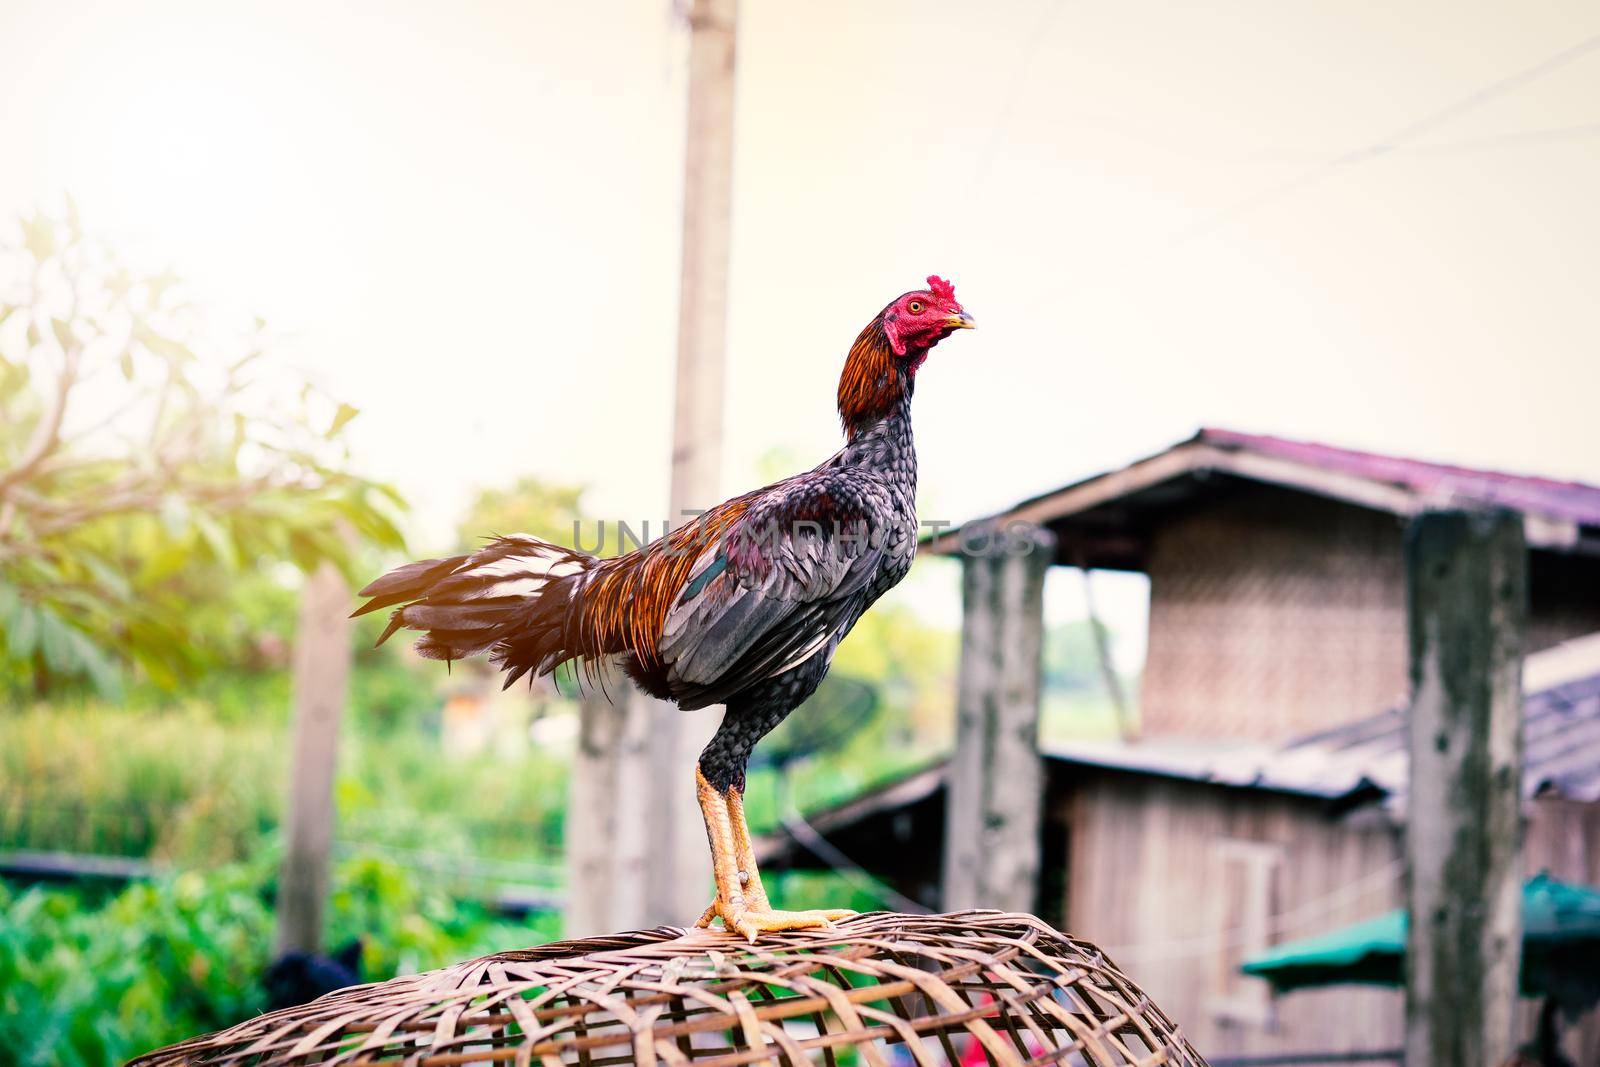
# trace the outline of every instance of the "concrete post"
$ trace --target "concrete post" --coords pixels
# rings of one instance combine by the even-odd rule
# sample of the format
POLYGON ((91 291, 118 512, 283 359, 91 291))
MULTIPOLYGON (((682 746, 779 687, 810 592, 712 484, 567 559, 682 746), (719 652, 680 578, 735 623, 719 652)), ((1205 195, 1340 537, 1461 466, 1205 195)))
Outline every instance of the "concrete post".
POLYGON ((1038 748, 1044 576, 1055 556, 1055 537, 1044 529, 1029 527, 993 531, 986 547, 969 537, 963 557, 963 630, 959 672, 956 743, 948 783, 942 905, 947 910, 980 907, 1017 911, 1033 911, 1039 874, 1043 767, 1038 748))
MULTIPOLYGON (((682 523, 686 512, 702 511, 719 503, 731 209, 732 154, 737 0, 695 0, 689 13, 690 41, 679 324, 669 516, 674 524, 682 523)), ((669 704, 652 701, 647 707, 654 739, 650 752, 652 767, 642 786, 651 845, 642 911, 630 925, 687 924, 698 918, 711 894, 709 851, 693 784, 693 762, 716 726, 715 714, 685 715, 669 704)))
POLYGON ((291 951, 320 953, 325 905, 328 896, 334 817, 333 787, 337 761, 338 736, 347 695, 351 653, 351 592, 337 568, 326 561, 305 581, 293 656, 293 703, 285 848, 278 886, 276 950, 279 955, 291 951))
POLYGON ((1521 669, 1527 610, 1527 554, 1521 517, 1513 513, 1445 511, 1422 514, 1413 521, 1405 537, 1412 693, 1409 727, 1410 784, 1406 828, 1406 895, 1411 919, 1407 943, 1406 1062, 1413 1067, 1497 1067, 1511 1055, 1521 947, 1520 790, 1522 759, 1521 669))
POLYGON ((565 836, 568 867, 568 894, 563 934, 568 937, 591 936, 637 927, 644 912, 650 848, 645 810, 651 792, 646 787, 652 736, 650 716, 654 700, 625 684, 611 688, 611 698, 597 688, 586 693, 580 709, 580 729, 570 786, 565 836))

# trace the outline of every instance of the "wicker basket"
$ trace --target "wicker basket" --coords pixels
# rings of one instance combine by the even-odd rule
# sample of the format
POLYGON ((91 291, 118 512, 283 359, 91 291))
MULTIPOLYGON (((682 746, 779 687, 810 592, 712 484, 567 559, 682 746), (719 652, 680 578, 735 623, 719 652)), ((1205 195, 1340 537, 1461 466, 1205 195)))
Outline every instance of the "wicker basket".
POLYGON ((770 935, 753 946, 722 932, 664 928, 501 953, 440 970, 348 989, 147 1055, 134 1064, 298 1064, 400 1062, 426 1067, 480 1063, 608 1065, 694 1062, 715 1067, 755 1063, 850 1065, 969 1064, 1204 1065, 1170 1019, 1094 946, 1059 933, 1029 915, 977 911, 933 916, 876 913, 850 918, 834 929, 770 935))

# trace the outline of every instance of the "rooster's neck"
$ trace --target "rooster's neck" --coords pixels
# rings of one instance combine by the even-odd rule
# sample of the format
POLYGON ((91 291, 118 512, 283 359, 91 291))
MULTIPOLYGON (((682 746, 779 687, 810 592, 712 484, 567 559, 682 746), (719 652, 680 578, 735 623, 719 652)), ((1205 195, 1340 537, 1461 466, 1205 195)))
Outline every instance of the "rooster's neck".
POLYGON ((906 356, 895 356, 882 331, 881 322, 874 321, 853 346, 840 382, 838 407, 848 441, 834 461, 841 465, 871 468, 898 490, 899 503, 910 514, 914 508, 917 467, 910 409, 916 372, 927 352, 912 348, 906 356))
POLYGON ((854 443, 859 437, 885 422, 904 420, 905 433, 909 434, 909 406, 915 383, 915 374, 927 354, 925 349, 910 349, 905 356, 896 355, 891 346, 880 316, 865 328, 852 346, 840 379, 838 390, 838 410, 848 441, 854 443))

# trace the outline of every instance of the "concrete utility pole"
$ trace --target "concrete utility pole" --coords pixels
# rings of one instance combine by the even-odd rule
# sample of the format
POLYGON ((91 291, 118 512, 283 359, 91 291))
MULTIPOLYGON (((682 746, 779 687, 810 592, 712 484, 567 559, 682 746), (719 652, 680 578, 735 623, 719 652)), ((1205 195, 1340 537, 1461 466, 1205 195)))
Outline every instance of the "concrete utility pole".
POLYGON ((328 894, 334 815, 333 789, 339 730, 346 699, 351 658, 351 593, 338 569, 326 561, 305 581, 293 656, 293 707, 285 847, 278 888, 276 950, 278 955, 292 951, 320 953, 324 910, 328 894))
POLYGON ((1012 548, 992 540, 990 553, 963 556, 963 625, 958 685, 957 733, 948 782, 942 908, 950 911, 978 907, 1032 912, 1039 872, 1043 765, 1038 748, 1043 630, 1043 583, 1048 568, 1055 559, 1056 537, 1040 527, 999 533, 1012 548))
MULTIPOLYGON (((689 15, 690 37, 679 323, 669 515, 675 524, 722 501, 719 489, 722 446, 735 78, 737 0, 695 0, 689 15)), ((654 701, 650 772, 647 779, 652 849, 645 904, 645 923, 685 923, 697 918, 710 898, 709 851, 692 783, 693 763, 716 724, 716 715, 682 713, 672 706, 654 701)))
MULTIPOLYGON (((689 714, 624 687, 613 689, 616 711, 600 712, 591 700, 585 708, 584 747, 575 765, 567 837, 573 899, 568 911, 569 928, 584 931, 689 923, 698 917, 712 896, 708 846, 692 780, 695 759, 719 721, 710 711, 689 714), (579 893, 597 895, 597 899, 579 900, 579 893)), ((736 0, 696 0, 691 9, 680 300, 669 513, 674 526, 719 502, 730 228, 736 20, 736 0)))
POLYGON ((1511 512, 1444 511, 1420 514, 1407 532, 1406 553, 1412 694, 1409 727, 1410 783, 1406 829, 1406 892, 1410 921, 1407 948, 1406 1063, 1412 1067, 1495 1067, 1508 1059, 1515 1045, 1513 1028, 1521 953, 1520 789, 1522 766, 1522 661, 1527 611, 1527 554, 1521 517, 1511 512))
MULTIPOLYGON (((585 694, 580 711, 580 731, 572 771, 566 829, 568 869, 568 890, 564 934, 569 937, 597 935, 642 926, 653 846, 645 803, 650 791, 643 786, 650 771, 652 712, 656 702, 624 681, 606 692, 596 689, 585 694)), ((679 916, 678 926, 689 921, 679 916)))

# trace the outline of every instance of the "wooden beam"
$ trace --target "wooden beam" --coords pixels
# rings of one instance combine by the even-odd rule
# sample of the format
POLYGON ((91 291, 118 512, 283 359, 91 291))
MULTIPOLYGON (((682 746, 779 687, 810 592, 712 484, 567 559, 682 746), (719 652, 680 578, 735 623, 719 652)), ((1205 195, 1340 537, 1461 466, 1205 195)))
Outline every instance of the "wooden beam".
POLYGON ((285 850, 278 885, 276 953, 296 952, 321 952, 323 916, 328 893, 334 817, 333 789, 340 725, 346 701, 351 654, 351 592, 337 568, 325 561, 307 580, 303 589, 293 659, 293 703, 285 850))
POLYGON ((1405 546, 1412 692, 1409 725, 1410 779, 1406 833, 1406 892, 1410 921, 1407 946, 1406 1061, 1412 1067, 1496 1067, 1511 1055, 1521 947, 1520 819, 1522 755, 1521 670, 1527 614, 1527 550, 1522 519, 1514 512, 1439 511, 1419 514, 1408 528, 1405 546))
POLYGON ((1055 553, 1054 536, 1042 528, 1011 526, 1006 536, 1008 549, 963 557, 963 625, 958 687, 956 746, 950 767, 941 907, 947 910, 981 907, 1017 911, 1033 911, 1038 881, 1044 765, 1038 747, 1043 629, 1043 581, 1055 553))
POLYGON ((9 849, 0 851, 0 876, 31 880, 72 881, 95 879, 115 881, 127 881, 148 879, 162 872, 163 868, 149 860, 131 857, 54 851, 9 849))

